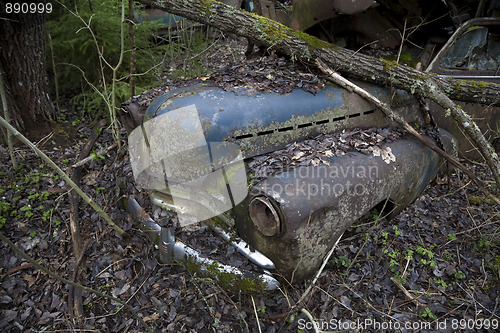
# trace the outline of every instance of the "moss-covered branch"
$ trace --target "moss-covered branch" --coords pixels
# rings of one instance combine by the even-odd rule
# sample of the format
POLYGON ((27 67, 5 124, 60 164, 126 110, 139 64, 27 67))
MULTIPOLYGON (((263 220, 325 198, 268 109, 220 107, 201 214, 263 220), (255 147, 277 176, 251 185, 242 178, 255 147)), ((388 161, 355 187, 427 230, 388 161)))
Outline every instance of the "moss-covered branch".
POLYGON ((451 79, 423 73, 412 68, 392 62, 384 61, 327 43, 302 32, 291 29, 272 20, 253 14, 241 11, 214 0, 183 1, 175 0, 142 0, 142 2, 157 8, 248 38, 255 43, 267 46, 301 61, 312 63, 315 59, 319 59, 328 67, 341 74, 354 79, 358 79, 405 90, 424 99, 433 100, 445 109, 450 111, 453 117, 485 158, 499 187, 500 187, 500 159, 477 126, 452 100, 493 105, 500 105, 500 85, 492 83, 481 83, 451 79))
POLYGON ((291 29, 275 21, 250 13, 239 10, 214 0, 198 0, 190 1, 168 0, 141 0, 142 3, 203 23, 240 36, 246 37, 256 43, 271 47, 292 57, 306 61, 312 61, 317 58, 324 62, 327 66, 339 73, 350 77, 407 90, 411 90, 418 94, 428 94, 428 80, 436 81, 438 85, 451 99, 475 103, 479 102, 490 105, 500 105, 500 85, 484 82, 474 82, 441 77, 425 73, 397 63, 379 59, 336 46, 302 32, 291 29))

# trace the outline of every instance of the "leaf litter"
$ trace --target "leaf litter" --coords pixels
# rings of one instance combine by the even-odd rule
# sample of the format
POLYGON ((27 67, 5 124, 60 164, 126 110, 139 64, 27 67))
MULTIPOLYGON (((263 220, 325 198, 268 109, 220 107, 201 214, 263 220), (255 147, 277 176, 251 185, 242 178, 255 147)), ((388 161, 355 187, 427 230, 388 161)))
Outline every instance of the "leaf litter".
MULTIPOLYGON (((384 219, 384 212, 373 211, 347 231, 303 307, 320 323, 354 323, 366 320, 382 323, 430 323, 446 322, 451 333, 451 320, 472 320, 492 323, 500 318, 500 243, 499 224, 500 208, 480 200, 468 201, 481 195, 463 174, 455 173, 438 177, 416 201, 392 220, 384 219), (398 281, 411 298, 392 281, 398 281)), ((147 193, 134 185, 128 156, 119 157, 113 149, 102 159, 94 161, 84 167, 84 174, 98 173, 83 187, 131 237, 123 240, 85 204, 81 205, 80 217, 84 239, 94 240, 86 252, 82 280, 84 285, 115 295, 128 302, 140 316, 158 332, 256 332, 259 328, 264 332, 297 332, 309 319, 300 311, 290 320, 285 320, 292 305, 298 300, 310 282, 292 286, 284 284, 281 291, 253 296, 257 309, 255 313, 250 295, 223 290, 215 281, 189 274, 183 266, 159 264, 157 251, 133 223, 127 213, 117 208, 116 179, 126 178, 126 194, 134 195, 148 211, 152 212, 147 193)), ((46 166, 42 168, 37 157, 25 148, 18 148, 25 169, 22 174, 14 173, 6 162, 0 165, 0 182, 2 205, 2 215, 7 219, 2 231, 31 256, 65 278, 71 277, 74 263, 69 227, 69 202, 60 179, 46 166)), ((82 326, 67 316, 67 287, 29 266, 4 244, 0 244, 0 329, 15 332, 82 329, 115 332, 142 332, 143 328, 120 305, 84 292, 84 316, 82 326)), ((271 174, 279 167, 328 162, 328 158, 355 150, 370 154, 382 152, 383 143, 402 133, 386 130, 356 130, 332 136, 324 135, 313 140, 291 144, 282 151, 258 157, 252 162, 261 177, 271 174)), ((276 73, 260 67, 257 59, 254 64, 231 63, 213 80, 230 89, 234 84, 256 89, 284 92, 293 86, 316 85, 314 77, 300 76, 293 84, 284 78, 286 72, 311 72, 279 57, 261 60, 279 69, 276 73), (231 82, 231 67, 245 75, 231 82), (276 89, 275 82, 282 79, 286 83, 276 89)), ((251 264, 203 226, 192 232, 179 231, 178 237, 205 253, 240 267, 252 268, 251 264)), ((42 148, 61 166, 67 165, 63 160, 70 159, 70 165, 84 142, 79 136, 88 137, 90 125, 81 123, 66 148, 49 143, 42 148)), ((106 147, 112 143, 111 133, 104 129, 98 143, 106 147)), ((488 179, 489 169, 477 163, 473 170, 488 179)), ((145 97, 143 104, 166 89, 160 88, 145 97)), ((491 327, 484 329, 464 329, 463 332, 494 332, 491 327)), ((7 149, 0 145, 1 161, 8 161, 7 149)), ((433 332, 433 328, 412 330, 402 328, 401 332, 433 332)), ((175 217, 158 213, 158 217, 172 221, 175 217)), ((372 327, 365 327, 364 332, 378 332, 372 327)))

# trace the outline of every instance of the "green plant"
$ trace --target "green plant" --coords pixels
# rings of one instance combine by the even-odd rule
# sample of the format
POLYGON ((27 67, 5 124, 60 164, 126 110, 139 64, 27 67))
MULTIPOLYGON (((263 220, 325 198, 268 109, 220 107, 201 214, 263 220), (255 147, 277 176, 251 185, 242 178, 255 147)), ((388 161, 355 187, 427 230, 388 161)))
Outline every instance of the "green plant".
POLYGON ((351 261, 352 260, 344 256, 340 256, 332 259, 330 261, 334 266, 339 267, 349 267, 351 261))
POLYGON ((478 251, 484 253, 488 252, 493 246, 493 244, 488 236, 483 236, 479 241, 477 248, 478 251))
POLYGON ((381 218, 380 216, 380 212, 377 208, 373 208, 370 212, 371 219, 376 222, 381 218))
MULTIPOLYGON (((96 118, 104 115, 103 110, 108 107, 107 103, 116 97, 119 103, 129 97, 129 86, 127 80, 130 73, 130 53, 131 45, 127 34, 123 33, 123 49, 121 44, 122 36, 120 32, 122 28, 122 0, 112 0, 93 2, 85 0, 60 0, 61 6, 56 6, 50 16, 47 24, 50 32, 53 49, 52 57, 54 61, 54 80, 57 84, 56 88, 61 94, 79 92, 71 101, 77 108, 96 118), (114 77, 116 85, 112 82, 114 77)), ((145 21, 134 25, 135 45, 136 72, 141 74, 133 77, 139 93, 160 83, 158 72, 150 70, 161 63, 169 45, 156 45, 151 37, 154 30, 164 27, 156 22, 149 22, 145 21)), ((135 3, 134 12, 141 16, 139 4, 135 3)), ((60 119, 65 120, 66 116, 63 112, 60 119)), ((72 125, 79 124, 77 119, 72 125)))
POLYGON ((96 191, 97 196, 100 192, 105 190, 105 187, 98 187, 96 190, 96 191))
POLYGON ((432 321, 437 319, 437 317, 427 306, 420 314, 419 316, 422 318, 424 318, 432 321))
POLYGON ((418 254, 422 257, 419 262, 419 263, 424 265, 428 265, 432 268, 435 268, 436 266, 436 262, 433 260, 432 260, 434 257, 434 253, 430 250, 424 248, 420 246, 419 245, 416 249, 417 254, 418 254))
POLYGON ((4 226, 7 220, 7 218, 11 209, 11 206, 9 202, 5 201, 1 201, 0 204, 0 229, 4 226))
POLYGON ((448 285, 444 280, 440 279, 434 278, 432 281, 437 285, 440 287, 447 288, 448 286, 448 285))
POLYGON ((50 195, 51 194, 47 191, 42 191, 44 192, 40 193, 39 198, 38 197, 39 201, 43 201, 47 200, 50 195))
POLYGON ((25 214, 26 218, 30 219, 34 214, 30 205, 27 205, 23 206, 19 209, 23 212, 25 212, 25 214))
POLYGON ((32 172, 34 171, 30 172, 24 176, 24 182, 31 185, 34 184, 39 183, 40 181, 40 173, 38 172, 32 172))
POLYGON ((385 245, 387 242, 388 236, 388 232, 382 232, 382 243, 385 245))
POLYGON ((395 234, 396 238, 397 237, 401 236, 401 232, 400 231, 396 225, 393 225, 393 230, 395 234))
POLYGON ((257 311, 258 312, 265 313, 266 311, 266 307, 264 304, 264 306, 257 308, 256 312, 257 311))
POLYGON ((30 237, 32 238, 36 236, 37 232, 35 231, 31 231, 29 234, 30 237))
POLYGON ((51 209, 44 211, 43 210, 42 216, 42 220, 45 221, 49 220, 52 215, 53 210, 51 207, 51 209))
POLYGON ((398 271, 397 265, 399 268, 399 258, 401 254, 400 251, 396 250, 391 250, 393 251, 389 252, 389 249, 384 249, 382 253, 387 254, 390 259, 389 262, 389 267, 390 267, 392 272, 396 274, 398 271))
POLYGON ((455 279, 457 280, 464 279, 466 277, 465 273, 460 270, 455 270, 453 274, 455 279))
POLYGON ((93 156, 92 159, 94 161, 98 160, 99 159, 104 160, 105 158, 104 156, 96 153, 94 149, 91 154, 93 156))
POLYGON ((413 260, 414 251, 409 249, 408 249, 406 254, 405 259, 409 260, 413 260))
POLYGON ((449 252, 445 250, 442 255, 443 259, 449 262, 452 260, 453 254, 452 254, 449 252))
POLYGON ((449 234, 448 235, 448 239, 451 241, 456 240, 457 236, 456 238, 456 234, 452 233, 451 233, 449 234))

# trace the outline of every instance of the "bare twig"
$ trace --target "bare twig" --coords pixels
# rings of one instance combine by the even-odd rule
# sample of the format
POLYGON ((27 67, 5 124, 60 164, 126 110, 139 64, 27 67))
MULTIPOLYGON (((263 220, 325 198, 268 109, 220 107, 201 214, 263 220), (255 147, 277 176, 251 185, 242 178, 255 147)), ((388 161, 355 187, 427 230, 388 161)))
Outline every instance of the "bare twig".
MULTIPOLYGON (((80 288, 75 288, 74 286, 70 286, 68 293, 68 299, 67 303, 68 307, 68 313, 73 316, 73 313, 76 309, 76 315, 79 319, 83 318, 84 313, 83 310, 82 293, 80 288)), ((86 241, 88 242, 84 245, 79 254, 77 258, 75 252, 76 261, 74 266, 72 275, 71 280, 78 284, 77 276, 78 277, 79 268, 83 260, 85 251, 90 243, 90 241, 86 241)))
POLYGON ((426 304, 419 302, 418 299, 414 298, 406 288, 398 281, 393 277, 390 277, 391 281, 398 287, 408 299, 414 303, 419 306, 426 306, 426 304))
MULTIPOLYGON (((70 167, 75 168, 82 166, 95 159, 95 155, 90 155, 83 159, 82 159, 70 167)), ((96 154, 99 155, 103 155, 110 151, 111 150, 117 147, 117 146, 116 142, 104 149, 99 150, 96 154)))
POLYGON ((302 308, 301 311, 302 313, 306 315, 306 316, 309 320, 312 323, 313 327, 315 333, 319 333, 320 332, 317 326, 317 324, 316 322, 310 313, 304 308, 302 308))
MULTIPOLYGON (((79 268, 84 258, 85 248, 82 248, 83 241, 80 230, 79 211, 79 195, 74 191, 70 191, 69 195, 70 203, 70 227, 73 250, 76 261, 73 271, 73 282, 79 282, 79 268)), ((78 318, 83 318, 84 313, 83 308, 82 290, 71 287, 69 291, 68 300, 68 308, 72 310, 73 304, 78 318)), ((98 138, 101 130, 106 123, 106 119, 101 119, 96 125, 91 135, 80 152, 79 157, 81 159, 88 156, 95 142, 98 138)), ((72 181, 79 187, 82 176, 82 167, 76 167, 71 170, 71 167, 68 171, 71 175, 72 181)), ((69 314, 73 315, 73 310, 69 314)))
POLYGON ((251 294, 252 305, 253 303, 254 314, 255 314, 258 327, 259 333, 263 333, 262 332, 259 319, 255 303, 253 296, 251 294))
POLYGON ((135 46, 134 17, 134 0, 129 0, 129 17, 128 21, 129 25, 129 29, 130 51, 130 67, 129 90, 129 95, 131 99, 135 94, 135 80, 136 58, 135 52, 136 44, 135 46))

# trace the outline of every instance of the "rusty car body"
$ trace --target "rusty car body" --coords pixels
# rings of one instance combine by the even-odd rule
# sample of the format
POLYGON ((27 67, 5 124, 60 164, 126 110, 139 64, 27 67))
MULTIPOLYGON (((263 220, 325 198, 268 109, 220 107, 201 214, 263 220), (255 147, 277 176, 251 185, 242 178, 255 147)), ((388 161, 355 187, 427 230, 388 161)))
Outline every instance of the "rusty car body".
MULTIPOLYGON (((487 82, 500 84, 500 18, 476 18, 468 21, 459 27, 437 54, 426 68, 425 72, 432 73, 461 80, 474 81, 479 89, 487 82)), ((486 105, 479 100, 477 103, 460 103, 461 107, 468 113, 477 124, 488 140, 498 145, 500 138, 500 106, 486 105)), ((479 154, 455 123, 451 117, 447 117, 443 109, 431 102, 431 112, 437 123, 442 127, 454 135, 458 142, 461 155, 471 159, 481 158, 479 154)))
MULTIPOLYGON (((339 154, 330 148, 322 151, 321 159, 291 166, 286 164, 260 178, 252 167, 267 159, 291 161, 316 150, 314 144, 292 149, 297 143, 336 141, 327 135, 337 135, 339 142, 356 133, 361 133, 359 137, 380 136, 378 130, 396 128, 395 124, 355 93, 334 85, 327 86, 316 95, 299 89, 283 94, 240 88, 229 91, 204 83, 177 89, 160 96, 149 106, 141 124, 129 138, 129 146, 140 147, 131 155, 145 165, 133 172, 149 191, 152 203, 159 207, 210 225, 214 231, 260 268, 251 273, 211 260, 177 239, 175 228, 163 228, 146 214, 133 198, 129 199, 129 209, 141 226, 159 247, 162 260, 168 262, 175 260, 195 265, 199 270, 212 275, 217 279, 239 287, 242 281, 253 280, 264 289, 275 289, 279 284, 277 277, 293 283, 308 278, 318 269, 327 253, 349 227, 376 207, 382 208, 392 217, 418 197, 438 171, 443 162, 437 154, 414 139, 404 135, 372 145, 357 139, 355 149, 339 154), (150 157, 141 160, 138 156, 152 155, 172 148, 165 145, 165 141, 175 141, 176 136, 165 139, 166 128, 155 130, 148 125, 170 115, 177 119, 174 132, 202 133, 203 141, 170 158, 150 157), (197 181, 184 188, 181 194, 174 192, 176 184, 182 181, 186 169, 197 181), (168 171, 168 163, 183 161, 178 172, 168 171), (199 120, 198 124, 183 116, 183 112, 192 114, 199 120), (234 175, 241 174, 242 169, 245 180, 232 183, 234 175), (189 163, 199 158, 201 150, 205 164, 189 163), (214 182, 208 175, 219 171, 221 176, 214 182), (243 183, 244 193, 235 189, 243 183), (278 151, 286 155, 267 156, 278 151), (205 153, 202 145, 211 146, 205 153)), ((463 79, 485 79, 498 82, 497 19, 477 19, 468 23, 458 30, 426 70, 441 75, 464 75, 463 79), (456 59, 461 52, 486 64, 482 69, 467 69, 456 59), (492 45, 493 56, 484 55, 486 45, 492 45), (473 45, 459 42, 462 37, 475 41, 473 45), (489 36, 494 39, 492 43, 485 42, 489 36)), ((411 124, 425 125, 425 116, 416 99, 408 93, 360 82, 360 86, 384 102, 388 103, 411 124)), ((449 152, 457 147, 455 136, 459 137, 459 147, 463 155, 470 153, 465 147, 466 141, 440 109, 435 106, 432 110, 438 125, 450 131, 440 130, 440 141, 449 152)), ((500 119, 497 109, 479 104, 466 106, 483 131, 490 134, 491 141, 498 134, 500 119)))
MULTIPOLYGON (((274 289, 278 283, 271 273, 294 282, 310 277, 320 265, 325 255, 347 228, 373 208, 382 204, 394 215, 417 198, 437 172, 442 162, 438 155, 414 139, 404 136, 375 146, 361 142, 366 149, 326 154, 322 162, 292 168, 285 167, 257 181, 248 166, 249 162, 294 143, 330 133, 349 133, 371 128, 390 128, 396 125, 359 96, 338 86, 326 86, 317 96, 297 88, 287 95, 244 90, 228 91, 206 84, 199 84, 171 91, 157 98, 148 108, 142 125, 129 135, 129 148, 132 162, 139 161, 134 171, 138 184, 149 189, 152 204, 184 216, 194 216, 196 221, 203 220, 264 271, 256 274, 233 269, 223 264, 216 264, 174 238, 175 230, 162 228, 147 215, 138 213, 142 211, 135 200, 129 200, 129 209, 159 247, 163 258, 168 262, 174 259, 186 262, 197 262, 200 269, 206 272, 216 265, 224 275, 234 275, 237 280, 252 277, 268 289, 274 289), (181 126, 187 133, 202 132, 213 158, 223 145, 231 144, 238 148, 244 171, 244 193, 238 195, 230 175, 237 173, 230 167, 237 166, 234 156, 215 162, 210 160, 199 169, 192 167, 200 154, 200 146, 190 147, 171 159, 162 156, 163 152, 171 149, 165 142, 176 141, 170 138, 161 139, 171 130, 154 128, 162 117, 181 114, 190 110, 200 119, 198 129, 191 120, 184 117, 172 126, 179 134, 181 126), (175 185, 185 180, 174 179, 184 172, 192 173, 196 169, 196 184, 183 187, 182 194, 174 193, 175 185), (207 176, 223 169, 224 185, 214 192, 213 183, 207 176), (165 165, 183 159, 180 173, 163 172, 171 167, 165 165), (215 210, 214 201, 223 202, 228 211, 215 210), (219 194, 226 186, 234 196, 225 198, 219 194), (215 213, 200 215, 203 210, 215 213)), ((424 115, 418 108, 414 97, 400 90, 394 96, 389 89, 363 83, 358 83, 383 101, 391 101, 394 108, 413 123, 424 125, 424 115)), ((443 135, 444 145, 451 147, 451 136, 443 135)))

